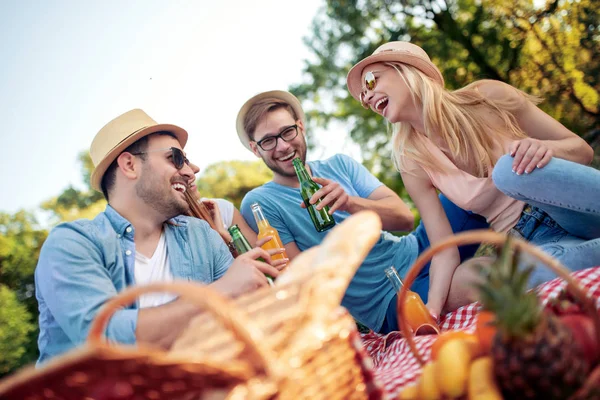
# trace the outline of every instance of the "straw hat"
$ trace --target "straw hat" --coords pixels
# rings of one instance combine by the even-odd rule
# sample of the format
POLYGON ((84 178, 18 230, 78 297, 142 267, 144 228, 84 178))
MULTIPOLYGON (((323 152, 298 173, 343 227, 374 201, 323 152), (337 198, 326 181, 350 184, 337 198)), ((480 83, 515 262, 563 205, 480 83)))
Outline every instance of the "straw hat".
POLYGON ((236 121, 236 127, 239 138, 241 142, 247 149, 251 150, 249 134, 244 130, 244 120, 251 107, 258 102, 266 98, 274 98, 282 101, 290 105, 303 124, 305 123, 305 115, 299 100, 292 94, 286 91, 275 90, 273 91, 269 91, 258 94, 246 101, 239 111, 236 121))
POLYGON ((382 45, 376 49, 372 55, 365 58, 352 67, 347 76, 347 85, 351 94, 355 99, 360 101, 359 96, 363 89, 362 80, 362 74, 365 67, 371 64, 379 62, 398 62, 410 65, 418 69, 433 80, 444 86, 444 80, 442 75, 438 68, 433 64, 425 51, 418 46, 408 42, 398 41, 394 41, 382 45))
POLYGON ((177 126, 168 124, 159 124, 149 116, 141 109, 134 109, 117 117, 105 125, 96 135, 90 147, 90 155, 95 168, 91 176, 91 185, 96 191, 101 191, 101 181, 104 174, 112 162, 129 146, 141 138, 150 134, 163 131, 173 133, 177 138, 183 149, 187 141, 188 137, 187 131, 177 126))

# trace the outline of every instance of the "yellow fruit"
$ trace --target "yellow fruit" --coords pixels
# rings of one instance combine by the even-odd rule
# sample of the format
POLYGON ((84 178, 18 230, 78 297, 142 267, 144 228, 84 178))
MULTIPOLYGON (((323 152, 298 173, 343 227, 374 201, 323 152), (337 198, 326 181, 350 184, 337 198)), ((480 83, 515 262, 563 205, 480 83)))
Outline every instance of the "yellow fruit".
POLYGON ((417 383, 409 385, 408 385, 403 388, 403 389, 400 393, 398 399, 401 400, 419 400, 418 393, 418 387, 417 383))
POLYGON ((472 352, 476 354, 480 354, 478 338, 474 334, 463 331, 454 330, 450 330, 442 333, 436 338, 431 348, 431 360, 437 360, 439 351, 444 344, 451 340, 458 339, 462 339, 470 341, 472 344, 472 352))
POLYGON ((436 365, 436 370, 435 375, 438 387, 442 395, 452 398, 457 398, 466 394, 469 374, 469 368, 473 355, 471 347, 467 340, 457 339, 447 341, 439 350, 436 365))
POLYGON ((424 365, 422 374, 420 378, 418 387, 419 389, 419 398, 423 400, 437 400, 442 398, 441 394, 439 389, 437 385, 435 374, 436 374, 436 361, 432 361, 424 365))
POLYGON ((488 356, 479 358, 471 363, 468 386, 468 400, 502 400, 503 398, 494 379, 493 368, 493 361, 491 357, 488 356))

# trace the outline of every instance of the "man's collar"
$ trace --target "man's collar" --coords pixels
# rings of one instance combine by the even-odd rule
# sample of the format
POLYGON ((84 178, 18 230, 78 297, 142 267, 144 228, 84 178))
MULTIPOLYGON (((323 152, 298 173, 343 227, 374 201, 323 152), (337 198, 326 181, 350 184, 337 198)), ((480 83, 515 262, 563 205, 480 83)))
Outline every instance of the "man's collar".
MULTIPOLYGON (((105 210, 105 214, 112 226, 116 233, 122 236, 128 234, 133 234, 134 227, 129 221, 122 216, 113 208, 109 205, 107 205, 105 210)), ((186 226, 188 222, 185 216, 181 215, 170 219, 164 223, 174 226, 186 226)))
POLYGON ((105 214, 112 226, 115 231, 120 235, 125 235, 125 234, 133 231, 133 227, 131 223, 117 212, 117 211, 108 204, 107 205, 105 210, 105 214), (128 230, 127 228, 132 228, 128 230))

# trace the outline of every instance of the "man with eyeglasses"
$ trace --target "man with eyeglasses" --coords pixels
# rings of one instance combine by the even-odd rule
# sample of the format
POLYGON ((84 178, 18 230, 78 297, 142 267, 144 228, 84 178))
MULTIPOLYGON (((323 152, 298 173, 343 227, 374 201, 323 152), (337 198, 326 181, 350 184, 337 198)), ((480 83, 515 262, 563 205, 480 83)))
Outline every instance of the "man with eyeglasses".
MULTIPOLYGON (((90 179, 93 189, 101 190, 108 202, 107 209, 92 220, 80 220, 59 225, 49 235, 42 248, 35 273, 36 295, 40 309, 39 364, 84 342, 94 316, 106 301, 130 285, 177 280, 195 281, 211 285, 215 290, 232 297, 268 285, 265 274, 278 276, 278 266, 286 261, 273 261, 271 265, 256 259, 260 257, 270 262, 270 256, 278 251, 268 252, 258 247, 234 259, 218 233, 204 221, 182 215, 189 209, 183 192, 195 181, 194 173, 183 150, 188 138, 187 132, 178 126, 158 123, 138 108, 121 115, 104 126, 95 137, 89 150, 95 167, 90 179)), ((194 307, 167 294, 143 295, 132 307, 116 312, 105 331, 108 340, 127 344, 142 342, 168 348, 198 310, 194 307)))
MULTIPOLYGON (((384 185, 363 166, 348 156, 338 154, 326 160, 306 162, 305 115, 298 99, 289 92, 281 91, 269 91, 254 96, 242 106, 237 116, 236 127, 238 135, 243 145, 264 161, 274 174, 273 180, 251 191, 244 197, 241 208, 242 215, 253 229, 258 230, 249 205, 256 202, 260 204, 271 225, 277 229, 289 258, 292 259, 302 251, 319 244, 328 232, 316 232, 301 197, 298 180, 291 161, 298 156, 306 166, 314 181, 323 186, 311 199, 312 204, 322 198, 319 208, 328 205, 335 220, 339 223, 352 214, 364 209, 369 209, 378 213, 386 230, 366 258, 349 285, 342 303, 357 320, 375 331, 385 333, 398 329, 396 309, 397 297, 383 270, 393 264, 403 278, 420 253, 430 245, 422 223, 413 232, 403 237, 394 236, 386 231, 410 231, 413 227, 414 219, 411 211, 395 192, 384 185)), ((484 229, 489 227, 484 218, 462 210, 442 196, 441 201, 455 232, 473 229, 484 229)), ((411 288, 427 302, 429 287, 429 265, 423 270, 411 288)), ((457 285, 452 287, 446 304, 449 309, 466 302, 464 289, 457 285)), ((465 246, 460 249, 461 261, 473 256, 478 246, 465 246)), ((460 266, 456 273, 455 278, 466 271, 460 266)))

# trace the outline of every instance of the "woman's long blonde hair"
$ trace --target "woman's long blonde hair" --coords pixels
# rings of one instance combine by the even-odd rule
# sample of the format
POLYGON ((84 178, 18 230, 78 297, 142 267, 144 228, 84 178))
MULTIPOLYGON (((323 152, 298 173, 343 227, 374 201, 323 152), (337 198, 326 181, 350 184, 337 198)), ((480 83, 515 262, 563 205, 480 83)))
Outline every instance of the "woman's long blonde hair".
MULTIPOLYGON (((478 177, 486 176, 496 162, 494 151, 505 139, 514 139, 523 138, 527 136, 518 125, 514 113, 522 103, 513 97, 499 100, 488 100, 476 89, 477 81, 458 90, 450 92, 428 78, 420 71, 412 66, 400 63, 385 63, 397 71, 408 87, 414 103, 422 106, 422 114, 426 138, 432 139, 437 135, 446 143, 453 159, 464 165, 474 162, 478 177), (488 120, 480 110, 485 109, 503 121, 503 127, 499 127, 488 120)), ((393 162, 400 172, 411 172, 406 161, 413 161, 427 169, 444 172, 433 156, 428 151, 422 134, 416 132, 408 122, 392 123, 393 162)), ((514 89, 528 100, 535 104, 539 103, 539 99, 514 89)))

